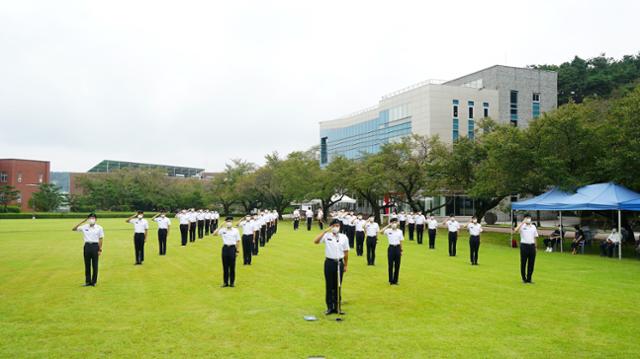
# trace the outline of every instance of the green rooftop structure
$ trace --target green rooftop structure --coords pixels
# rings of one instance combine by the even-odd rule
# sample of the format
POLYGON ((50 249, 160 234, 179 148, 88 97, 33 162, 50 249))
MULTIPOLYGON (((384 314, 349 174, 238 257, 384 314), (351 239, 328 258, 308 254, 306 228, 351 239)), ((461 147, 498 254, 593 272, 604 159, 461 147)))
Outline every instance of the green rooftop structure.
POLYGON ((168 165, 152 164, 110 160, 103 160, 88 171, 91 173, 106 173, 125 168, 136 168, 159 169, 166 171, 168 177, 198 177, 205 169, 197 168, 185 167, 168 165))

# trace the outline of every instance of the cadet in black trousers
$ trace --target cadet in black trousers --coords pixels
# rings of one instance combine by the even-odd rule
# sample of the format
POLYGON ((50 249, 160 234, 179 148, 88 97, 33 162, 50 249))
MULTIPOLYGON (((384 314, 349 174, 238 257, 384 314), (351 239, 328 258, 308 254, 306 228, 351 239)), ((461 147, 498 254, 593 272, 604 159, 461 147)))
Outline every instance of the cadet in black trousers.
POLYGON ((148 223, 146 219, 144 219, 143 211, 138 211, 137 213, 128 218, 125 222, 129 223, 134 225, 134 245, 136 262, 134 263, 137 265, 141 265, 144 260, 144 246, 146 242, 148 231, 148 223))
POLYGON ((366 243, 367 261, 367 265, 375 265, 375 254, 377 242, 377 236, 380 229, 378 223, 374 222, 374 218, 372 214, 368 219, 365 225, 366 243))
POLYGON ((152 217, 152 220, 156 222, 158 226, 158 235, 159 251, 159 255, 166 255, 166 249, 167 239, 171 223, 170 219, 166 216, 166 212, 163 208, 159 213, 152 217))
POLYGON ((189 242, 195 242, 196 238, 197 218, 197 214, 193 208, 192 208, 188 214, 189 216, 189 242))
POLYGON ((324 315, 335 314, 345 314, 340 307, 340 299, 341 301, 340 291, 343 275, 347 270, 349 248, 348 241, 345 235, 340 233, 340 220, 334 219, 331 223, 330 227, 316 236, 313 241, 316 244, 325 243, 325 258, 324 265, 325 287, 325 300, 327 307, 324 315))
POLYGON ((177 213, 175 217, 178 218, 179 222, 179 226, 181 235, 181 243, 182 247, 187 245, 189 228, 189 217, 186 211, 184 209, 177 213))
POLYGON ((435 249, 435 242, 437 231, 438 223, 434 216, 432 214, 427 221, 428 232, 429 242, 429 248, 431 249, 435 249))
POLYGON ((222 237, 223 244, 222 251, 223 279, 223 283, 222 287, 234 287, 235 279, 235 265, 238 252, 238 247, 240 243, 240 235, 238 229, 232 226, 233 217, 227 217, 225 220, 225 225, 214 232, 214 236, 218 234, 222 237))
POLYGON ((95 286, 97 282, 98 270, 98 261, 99 257, 102 252, 102 246, 104 235, 103 229, 100 225, 96 224, 97 217, 93 212, 87 218, 72 228, 73 231, 77 231, 83 233, 84 245, 84 250, 83 250, 85 269, 85 287, 91 286, 95 286), (84 224, 87 220, 89 224, 84 224))
POLYGON ((415 216, 416 216, 412 211, 407 217, 408 228, 409 238, 410 241, 413 241, 414 237, 415 225, 415 216))
POLYGON ((470 259, 471 265, 478 265, 478 255, 480 243, 480 234, 483 230, 481 225, 478 221, 476 216, 473 216, 471 222, 466 225, 470 235, 469 241, 470 251, 470 259))
POLYGON ((251 265, 252 254, 253 252, 253 244, 255 240, 255 234, 254 230, 255 228, 255 224, 249 214, 244 219, 240 221, 238 225, 242 228, 242 237, 243 259, 243 265, 251 265))
POLYGON ((398 285, 399 273, 402 251, 402 242, 404 239, 402 232, 398 227, 397 218, 392 219, 390 224, 383 228, 381 232, 386 235, 389 243, 388 252, 388 272, 390 285, 398 285))
POLYGON ((534 268, 536 253, 536 239, 538 235, 537 229, 535 225, 531 223, 531 217, 525 214, 524 221, 519 224, 515 230, 515 232, 520 232, 520 257, 521 261, 520 270, 523 283, 532 283, 532 276, 534 268))
POLYGON ((356 248, 356 252, 357 256, 362 256, 364 252, 365 231, 364 227, 366 223, 361 213, 359 213, 354 223, 355 236, 356 248))
POLYGON ((449 220, 445 221, 444 225, 446 225, 448 229, 449 256, 456 256, 458 233, 460 226, 459 222, 456 221, 455 216, 451 215, 449 220))

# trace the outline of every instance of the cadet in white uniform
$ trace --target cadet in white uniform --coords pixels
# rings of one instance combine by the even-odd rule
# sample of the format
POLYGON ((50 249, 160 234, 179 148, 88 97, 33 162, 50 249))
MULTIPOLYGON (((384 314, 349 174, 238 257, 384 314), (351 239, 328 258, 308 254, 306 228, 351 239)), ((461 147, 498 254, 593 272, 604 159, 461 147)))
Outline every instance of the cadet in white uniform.
POLYGON ((97 282, 98 272, 98 259, 102 252, 102 247, 104 235, 104 230, 100 225, 96 224, 97 217, 93 212, 85 219, 72 228, 73 231, 77 231, 83 233, 84 245, 85 282, 85 286, 95 286, 97 282), (89 224, 84 224, 87 220, 89 224))
POLYGON ((520 233, 520 254, 521 264, 520 266, 521 276, 523 283, 532 283, 532 276, 534 268, 536 253, 536 239, 538 236, 537 228, 531 221, 531 216, 525 214, 524 221, 519 224, 515 230, 515 231, 520 233))
POLYGON ((305 213, 306 218, 307 230, 309 231, 311 230, 313 215, 313 211, 312 213, 311 209, 307 209, 305 213))
POLYGON ((235 267, 236 257, 238 253, 238 248, 240 241, 240 234, 237 228, 233 227, 233 217, 226 217, 224 227, 217 229, 214 233, 214 235, 220 234, 223 242, 222 253, 223 277, 224 284, 221 287, 234 287, 235 277, 235 267))
POLYGON ((456 256, 457 242, 458 236, 458 232, 461 226, 456 220, 454 215, 451 215, 449 219, 443 223, 448 229, 448 236, 449 256, 456 256))
POLYGON ((189 229, 189 215, 186 210, 187 209, 183 209, 178 213, 176 215, 176 219, 177 217, 179 221, 179 225, 181 236, 181 243, 182 247, 187 245, 187 241, 189 229))
POLYGON ((421 245, 423 241, 424 227, 426 220, 425 216, 419 211, 415 218, 416 233, 417 243, 421 245))
POLYGON ((364 251, 364 243, 365 237, 364 226, 366 222, 363 218, 362 213, 359 213, 357 217, 354 222, 355 230, 356 252, 357 256, 362 256, 364 251))
POLYGON ((201 239, 204 237, 204 231, 205 217, 203 209, 199 209, 196 216, 197 222, 198 238, 201 239))
POLYGON ((480 234, 483 230, 481 225, 478 221, 476 216, 473 216, 470 223, 467 224, 466 227, 468 229, 470 236, 469 240, 470 252, 470 257, 471 265, 478 265, 478 254, 480 243, 480 234))
POLYGON ((167 238, 169 234, 169 230, 171 225, 171 220, 166 216, 166 212, 163 208, 159 213, 152 217, 152 220, 156 222, 158 226, 158 235, 159 251, 159 255, 166 255, 166 250, 167 238))
POLYGON ((141 265, 144 260, 144 246, 146 242, 148 231, 148 223, 146 219, 144 219, 143 211, 138 211, 137 213, 128 218, 125 222, 129 223, 134 225, 134 247, 135 253, 136 265, 141 265))
POLYGON ((406 221, 407 217, 404 211, 401 211, 398 215, 399 227, 403 234, 404 235, 406 227, 406 221))
POLYGON ((218 225, 219 215, 217 211, 213 211, 212 214, 211 227, 210 231, 213 235, 213 232, 217 229, 218 225))
POLYGON ((252 256, 253 250, 253 244, 255 241, 255 224, 251 216, 252 215, 246 215, 244 219, 239 222, 239 225, 242 229, 242 237, 243 259, 243 265, 251 265, 252 256))
POLYGON ((193 208, 192 207, 188 213, 189 223, 189 242, 195 242, 196 238, 197 217, 197 214, 193 208))
POLYGON ((427 221, 428 230, 429 242, 429 248, 431 249, 435 249, 435 242, 437 231, 438 223, 434 216, 432 214, 427 221))
POLYGON ((296 208, 293 212, 293 226, 294 232, 296 229, 297 231, 299 227, 300 217, 300 211, 297 209, 296 208))
POLYGON ((314 240, 314 244, 325 243, 325 255, 324 272, 326 288, 325 302, 327 306, 326 315, 335 313, 344 314, 341 309, 339 304, 340 298, 339 288, 341 288, 342 284, 343 275, 347 270, 349 248, 347 236, 340 233, 340 220, 334 219, 331 223, 330 228, 316 236, 314 240))
POLYGON ((324 213, 322 209, 318 209, 317 214, 317 219, 320 230, 323 230, 324 220, 324 213))
POLYGON ((407 217, 408 228, 409 238, 410 241, 413 241, 414 237, 415 225, 415 215, 412 211, 407 217))
POLYGON ((375 254, 377 242, 377 236, 380 228, 378 223, 374 222, 374 215, 369 216, 366 225, 365 223, 366 241, 367 261, 367 265, 371 266, 375 265, 375 254))
POLYGON ((210 209, 205 209, 204 214, 204 219, 205 223, 204 226, 205 232, 205 236, 208 236, 210 232, 212 213, 208 210, 210 209))
POLYGON ((392 219, 390 224, 383 228, 381 232, 386 235, 389 243, 388 252, 388 272, 390 285, 398 285, 399 273, 401 258, 403 249, 402 248, 402 242, 404 238, 398 227, 397 219, 392 219))
POLYGON ((252 254, 253 256, 257 256, 259 252, 259 247, 258 242, 260 234, 261 226, 258 216, 254 214, 252 218, 254 235, 254 239, 252 245, 252 254))

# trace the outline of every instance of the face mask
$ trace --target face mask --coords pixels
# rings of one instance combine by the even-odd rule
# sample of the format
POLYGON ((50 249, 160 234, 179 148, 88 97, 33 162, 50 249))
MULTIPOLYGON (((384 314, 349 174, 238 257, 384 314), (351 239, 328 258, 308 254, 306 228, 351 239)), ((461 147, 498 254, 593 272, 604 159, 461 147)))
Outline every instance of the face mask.
POLYGON ((369 218, 368 220, 369 222, 373 222, 373 218, 369 218))
POLYGON ((362 219, 362 216, 358 216, 358 219, 362 219))
POLYGON ((245 219, 246 221, 250 221, 251 219, 251 217, 246 217, 245 219))
POLYGON ((232 228, 232 223, 231 222, 227 222, 226 225, 227 228, 232 228))
POLYGON ((451 218, 450 221, 455 221, 455 218, 451 218))
POLYGON ((430 219, 432 222, 435 218, 434 217, 430 217, 430 219))
POLYGON ((477 223, 477 219, 473 219, 472 221, 473 223, 477 223))
POLYGON ((138 219, 142 219, 143 217, 144 216, 140 214, 138 215, 137 216, 138 219))
POLYGON ((525 223, 529 224, 530 222, 531 224, 531 220, 532 219, 529 218, 525 219, 525 223))
POLYGON ((396 225, 395 223, 391 225, 392 230, 393 229, 396 229, 397 227, 397 223, 396 225))
POLYGON ((339 231, 339 227, 333 227, 332 226, 331 231, 333 234, 337 234, 339 231))
POLYGON ((165 214, 161 214, 160 217, 164 218, 165 216, 165 214))
POLYGON ((95 218, 91 218, 87 221, 90 222, 88 223, 92 225, 96 223, 96 219, 95 218))

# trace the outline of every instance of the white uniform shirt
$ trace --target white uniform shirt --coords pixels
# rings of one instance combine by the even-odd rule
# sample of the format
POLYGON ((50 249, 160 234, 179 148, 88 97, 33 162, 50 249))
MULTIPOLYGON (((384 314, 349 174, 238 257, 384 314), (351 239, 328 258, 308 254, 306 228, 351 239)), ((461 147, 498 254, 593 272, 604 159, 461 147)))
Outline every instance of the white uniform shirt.
POLYGON ((437 229, 438 225, 438 221, 434 219, 433 220, 429 219, 427 220, 428 228, 429 229, 437 229))
POLYGON ((401 214, 398 215, 398 220, 401 222, 405 222, 406 220, 406 215, 401 213, 401 214))
POLYGON ((149 229, 148 228, 148 224, 147 220, 143 218, 143 219, 134 218, 134 219, 129 220, 129 223, 134 224, 134 232, 137 233, 145 233, 145 230, 149 229))
POLYGON ((260 223, 259 219, 254 219, 256 220, 252 220, 253 224, 253 232, 260 231, 261 227, 261 223, 260 223))
POLYGON ((415 224, 418 225, 424 225, 426 219, 424 215, 420 214, 421 215, 417 215, 415 219, 415 224))
POLYGON ((240 225, 242 229, 242 234, 245 235, 253 235, 255 228, 255 224, 253 220, 248 221, 244 220, 240 222, 240 225))
POLYGON ((322 220, 323 218, 323 214, 324 214, 322 210, 319 210, 317 214, 317 219, 322 220))
POLYGON ((366 224, 366 235, 370 237, 377 236, 377 235, 379 231, 379 227, 378 223, 374 222, 371 222, 366 224))
POLYGON ((401 230, 399 229, 395 229, 388 228, 390 229, 385 230, 384 234, 386 235, 389 243, 389 245, 399 245, 402 240, 403 242, 404 238, 404 237, 401 230))
POLYGON ((104 237, 103 227, 97 224, 95 224, 92 226, 88 224, 85 224, 78 227, 75 231, 82 232, 84 241, 86 243, 99 243, 99 239, 104 237))
POLYGON ((212 217, 213 220, 215 220, 219 219, 219 214, 217 212, 213 212, 212 217))
POLYGON ((204 215, 205 220, 208 220, 206 219, 210 220, 212 218, 212 214, 209 212, 205 212, 204 215))
POLYGON ((355 222, 355 230, 358 232, 364 231, 364 226, 366 222, 364 219, 356 219, 355 222))
POLYGON ((307 218, 312 218, 313 216, 313 212, 310 210, 306 210, 305 214, 307 218))
POLYGON ((189 222, 193 223, 197 221, 197 216, 196 212, 188 212, 188 214, 189 222))
POLYGON ((222 238, 224 246, 225 245, 236 245, 237 243, 240 239, 240 234, 237 228, 231 227, 233 228, 224 228, 220 229, 218 233, 219 233, 222 238))
POLYGON ((157 224, 159 229, 168 229, 168 228, 171 224, 171 220, 167 217, 160 217, 160 216, 153 219, 157 224))
POLYGON ((293 211, 293 215, 294 219, 298 219, 300 218, 300 214, 299 209, 298 211, 297 209, 293 211))
POLYGON ((343 234, 339 233, 335 235, 331 232, 325 233, 319 243, 325 243, 325 256, 328 258, 338 260, 344 258, 344 252, 350 249, 347 236, 343 234))
POLYGON ((536 226, 532 224, 523 224, 520 228, 521 243, 526 244, 534 244, 535 242, 535 238, 538 237, 538 234, 536 226))
POLYGON ((203 221, 205 218, 204 212, 198 212, 196 216, 197 220, 199 221, 203 221))
POLYGON ((407 223, 411 224, 415 224, 415 216, 413 215, 408 215, 407 218, 407 223))
POLYGON ((469 223, 467 226, 470 235, 473 236, 479 236, 482 231, 483 231, 482 227, 480 223, 469 223))
POLYGON ((189 217, 188 213, 179 213, 175 216, 179 219, 179 223, 182 225, 188 225, 189 223, 189 217))
POLYGON ((618 232, 614 233, 612 233, 606 238, 609 240, 614 243, 620 243, 621 239, 620 233, 618 232))
POLYGON ((446 223, 449 232, 457 232, 460 228, 460 223, 454 220, 447 220, 446 223))

